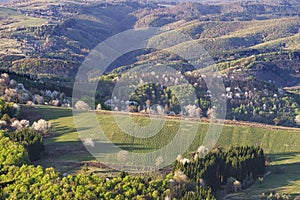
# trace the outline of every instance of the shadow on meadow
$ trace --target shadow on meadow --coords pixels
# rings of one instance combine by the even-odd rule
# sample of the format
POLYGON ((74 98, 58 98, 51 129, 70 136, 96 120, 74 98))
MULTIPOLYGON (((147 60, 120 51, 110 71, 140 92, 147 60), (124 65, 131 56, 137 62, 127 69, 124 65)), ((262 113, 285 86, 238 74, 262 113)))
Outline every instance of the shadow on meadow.
POLYGON ((50 106, 38 106, 38 109, 33 110, 40 113, 41 113, 45 120, 53 120, 65 117, 69 117, 73 115, 72 110, 67 108, 56 107, 50 106))
POLYGON ((268 175, 264 177, 262 182, 258 181, 250 188, 242 192, 235 194, 230 195, 229 199, 233 200, 234 199, 258 199, 262 193, 266 194, 271 191, 275 191, 283 194, 287 194, 292 195, 290 199, 294 199, 296 197, 300 195, 300 189, 299 185, 300 179, 300 161, 299 152, 283 152, 281 153, 267 154, 271 159, 271 165, 266 168, 268 175))
POLYGON ((290 162, 294 161, 296 162, 300 162, 300 152, 282 152, 280 153, 266 154, 270 159, 270 161, 277 164, 277 163, 281 164, 285 164, 285 162, 290 162))

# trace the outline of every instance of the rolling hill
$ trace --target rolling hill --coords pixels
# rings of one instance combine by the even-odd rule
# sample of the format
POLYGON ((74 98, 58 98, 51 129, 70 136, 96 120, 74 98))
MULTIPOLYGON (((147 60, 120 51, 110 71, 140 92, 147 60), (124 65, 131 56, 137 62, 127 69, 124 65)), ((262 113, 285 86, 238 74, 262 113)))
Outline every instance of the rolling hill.
POLYGON ((209 1, 208 3, 197 3, 161 4, 153 2, 119 2, 115 3, 109 2, 98 2, 84 3, 80 1, 69 2, 63 1, 59 3, 52 1, 45 3, 41 1, 21 1, 13 6, 8 5, 0 10, 2 13, 0 22, 2 23, 1 32, 1 40, 6 41, 1 43, 2 57, 13 55, 22 55, 32 59, 38 57, 53 59, 71 60, 80 64, 86 55, 99 43, 109 37, 126 29, 150 26, 160 27, 185 33, 189 35, 206 49, 217 62, 228 59, 228 54, 235 54, 234 59, 239 59, 244 52, 263 52, 298 49, 299 14, 297 9, 299 5, 297 1, 290 2, 280 1, 273 3, 266 1, 258 3, 252 1, 219 3, 209 1), (248 19, 243 19, 246 15, 248 19))
MULTIPOLYGON (((300 16, 299 1, 266 1, 258 2, 254 1, 226 2, 192 2, 170 3, 123 1, 114 2, 102 1, 89 2, 77 1, 51 1, 47 3, 42 1, 21 1, 14 4, 6 4, 0 11, 2 15, 0 21, 2 25, 0 32, 2 42, 0 48, 0 69, 4 72, 13 73, 31 77, 33 82, 41 79, 46 82, 54 82, 59 90, 63 90, 62 85, 72 85, 77 71, 85 57, 101 42, 113 35, 129 29, 153 26, 161 28, 162 32, 150 38, 148 42, 158 49, 145 49, 132 52, 122 56, 113 62, 102 77, 93 77, 92 82, 100 80, 96 97, 102 104, 109 99, 114 86, 122 76, 126 76, 126 72, 134 67, 146 65, 169 66, 182 72, 187 79, 195 86, 199 99, 209 99, 206 93, 207 87, 203 84, 196 81, 201 79, 201 73, 211 69, 218 69, 224 81, 226 87, 230 88, 227 101, 229 109, 227 115, 228 119, 234 119, 247 120, 272 124, 274 119, 281 118, 279 125, 296 126, 294 119, 299 113, 300 98, 297 93, 287 91, 279 92, 286 87, 297 87, 300 83, 299 44, 300 16), (207 58, 202 58, 198 60, 202 69, 194 73, 192 64, 175 53, 184 50, 195 48, 200 47, 205 49, 214 62, 206 66, 207 58), (182 33, 189 39, 182 40, 176 33, 182 33), (160 51, 159 47, 165 46, 169 47, 160 51), (255 89, 254 96, 247 95, 255 89)), ((151 98, 139 93, 140 99, 136 99, 141 105, 145 106, 141 99, 151 98)), ((204 117, 209 109, 202 106, 204 117)), ((155 97, 154 101, 163 102, 155 97)))
MULTIPOLYGON (((218 122, 220 117, 216 111, 220 111, 227 119, 216 145, 225 148, 230 146, 251 145, 262 147, 271 161, 267 169, 268 173, 250 188, 228 196, 224 199, 258 199, 260 194, 272 189, 284 193, 288 193, 295 197, 300 194, 299 182, 300 118, 300 0, 243 0, 209 0, 198 2, 168 2, 119 0, 115 1, 53 0, 12 0, 7 3, 0 4, 0 70, 1 74, 0 85, 3 96, 13 107, 24 102, 28 105, 21 105, 21 112, 8 122, 15 123, 16 119, 28 119, 31 123, 43 118, 51 122, 52 128, 48 133, 44 132, 45 151, 42 159, 36 162, 44 167, 55 167, 58 172, 76 174, 80 172, 100 174, 104 176, 114 176, 116 172, 104 166, 101 159, 97 161, 87 150, 80 139, 74 123, 72 109, 57 107, 63 102, 62 106, 70 107, 79 101, 92 110, 97 106, 96 118, 108 139, 122 149, 139 153, 152 152, 170 143, 180 128, 179 120, 183 120, 198 127, 196 135, 188 151, 195 151, 202 143, 209 128, 210 122, 218 122), (100 77, 93 74, 93 78, 80 82, 97 86, 95 94, 84 87, 74 91, 80 93, 71 100, 76 73, 86 57, 98 44, 114 35, 133 28, 145 28, 150 26, 158 27, 162 31, 148 39, 148 45, 153 47, 130 52, 116 59, 100 77), (168 116, 160 130, 154 135, 148 138, 133 137, 136 133, 135 128, 129 130, 133 136, 128 134, 120 126, 129 127, 124 119, 128 117, 136 123, 146 127, 152 119, 159 122, 161 112, 168 116), (124 77, 128 80, 144 77, 149 78, 154 77, 160 83, 151 83, 139 78, 139 83, 132 85, 133 91, 118 98, 112 95, 115 87, 124 77), (215 104, 212 93, 205 80, 210 75, 222 79, 222 98, 226 103, 226 108, 215 104), (208 53, 207 57, 197 54, 193 61, 199 63, 200 69, 194 67, 191 62, 179 55, 180 51, 197 53, 202 48, 208 53), (143 69, 147 66, 155 66, 161 74, 154 71, 140 71, 132 73, 131 69, 143 69), (182 103, 179 97, 185 97, 195 93, 195 98, 182 103), (169 67, 175 69, 177 77, 163 71, 169 67), (189 87, 185 87, 181 80, 185 80, 189 87), (114 117, 109 109, 117 111, 114 117), (196 116, 203 120, 191 119, 196 116), (118 125, 115 116, 121 121, 118 125), (218 74, 208 73, 216 70, 218 74)), ((79 120, 84 126, 79 131, 91 131, 97 136, 96 129, 90 129, 85 112, 78 112, 79 120)), ((92 145, 99 144, 106 146, 101 139, 87 138, 86 144, 92 145)), ((6 124, 7 116, 2 115, 1 125, 6 124)), ((120 95, 125 93, 126 86, 121 85, 120 95)), ((142 134, 148 135, 151 130, 143 129, 142 134)), ((67 174, 64 180, 72 177, 67 174)), ((182 129, 190 131, 189 126, 182 129)), ((185 140, 190 136, 187 132, 185 140)), ((102 184, 108 184, 107 179, 102 184)))

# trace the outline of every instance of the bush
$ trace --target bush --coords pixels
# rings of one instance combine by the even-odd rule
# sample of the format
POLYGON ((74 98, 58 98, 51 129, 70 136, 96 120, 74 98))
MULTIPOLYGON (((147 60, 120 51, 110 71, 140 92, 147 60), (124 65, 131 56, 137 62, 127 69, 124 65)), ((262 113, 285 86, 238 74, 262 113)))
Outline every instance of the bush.
POLYGON ((8 114, 4 114, 1 119, 1 120, 6 122, 7 124, 10 123, 11 119, 9 115, 8 114))
POLYGON ((28 120, 24 120, 18 121, 20 120, 15 120, 11 125, 11 127, 18 131, 20 131, 29 127, 29 122, 28 120))
POLYGON ((20 166, 25 163, 29 163, 28 154, 27 152, 22 145, 19 144, 10 140, 10 139, 6 137, 5 138, 1 132, 0 134, 0 169, 1 171, 1 167, 5 166, 15 165, 20 166))
POLYGON ((91 109, 91 108, 88 104, 83 101, 77 101, 75 105, 75 108, 78 110, 85 110, 86 111, 91 109))
POLYGON ((32 126, 33 130, 43 133, 44 133, 50 129, 51 128, 51 124, 45 120, 43 119, 42 119, 38 120, 39 121, 33 123, 32 126))
POLYGON ((0 117, 2 117, 6 114, 11 117, 14 117, 18 115, 20 109, 18 105, 14 103, 7 103, 2 99, 0 99, 0 117))

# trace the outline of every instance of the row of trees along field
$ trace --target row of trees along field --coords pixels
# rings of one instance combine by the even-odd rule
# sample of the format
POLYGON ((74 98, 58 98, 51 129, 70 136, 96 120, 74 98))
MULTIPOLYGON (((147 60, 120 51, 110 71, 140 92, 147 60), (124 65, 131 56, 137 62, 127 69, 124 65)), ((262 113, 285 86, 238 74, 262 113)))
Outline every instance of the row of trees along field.
MULTIPOLYGON (((279 89, 272 84, 256 80, 242 80, 226 79, 224 82, 226 91, 223 96, 226 98, 227 106, 226 119, 230 119, 246 121, 250 121, 275 125, 288 126, 296 126, 300 124, 295 121, 296 116, 300 114, 300 109, 298 95, 293 95, 285 92, 279 89)), ((172 87, 168 87, 158 84, 149 83, 138 85, 137 89, 131 94, 130 100, 136 102, 136 105, 132 105, 129 109, 122 106, 114 105, 111 109, 123 110, 126 109, 133 112, 138 112, 146 108, 152 107, 153 110, 156 111, 156 107, 152 105, 160 105, 165 111, 167 113, 173 112, 177 114, 185 111, 184 107, 187 105, 195 105, 195 111, 194 113, 198 113, 196 109, 198 109, 201 116, 206 117, 210 117, 209 113, 211 109, 215 109, 211 101, 211 92, 206 86, 203 79, 199 74, 192 73, 186 77, 191 85, 190 87, 184 87, 180 85, 176 85, 172 87), (188 102, 193 99, 187 98, 193 95, 195 94, 194 102, 188 102)), ((97 99, 104 101, 105 99, 104 95, 97 95, 97 99)))

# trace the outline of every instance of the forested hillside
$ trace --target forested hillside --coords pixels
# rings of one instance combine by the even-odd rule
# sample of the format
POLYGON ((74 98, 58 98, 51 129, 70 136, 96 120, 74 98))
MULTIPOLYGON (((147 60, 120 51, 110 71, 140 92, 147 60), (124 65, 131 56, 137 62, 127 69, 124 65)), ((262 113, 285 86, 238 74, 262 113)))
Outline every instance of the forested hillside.
MULTIPOLYGON (((255 54, 274 52, 285 50, 298 50, 299 10, 299 2, 282 1, 271 3, 267 1, 258 3, 248 2, 217 4, 196 3, 162 4, 151 2, 96 2, 85 4, 79 1, 70 3, 63 1, 59 4, 55 2, 42 3, 44 1, 20 1, 16 4, 6 4, 1 9, 1 48, 2 59, 9 62, 2 66, 8 68, 14 64, 8 61, 14 61, 23 57, 15 57, 18 55, 27 57, 34 62, 36 58, 54 59, 75 62, 79 65, 84 58, 98 43, 115 34, 127 29, 150 26, 160 27, 183 32, 191 36, 195 42, 199 42, 210 54, 218 62, 237 59, 255 54)), ((67 67, 65 71, 77 71, 67 67)), ((13 67, 13 72, 19 69, 13 67)))
MULTIPOLYGON (((300 99, 297 87, 300 83, 300 59, 299 32, 300 28, 299 1, 279 1, 275 2, 267 1, 257 2, 253 1, 223 2, 210 1, 199 3, 194 2, 168 3, 133 1, 107 2, 66 2, 21 1, 5 4, 0 8, 1 16, 0 20, 1 24, 0 67, 3 72, 24 76, 30 79, 27 88, 42 87, 37 82, 41 81, 51 85, 61 92, 70 95, 75 75, 83 60, 96 45, 113 35, 132 28, 139 28, 151 26, 160 27, 165 31, 151 38, 148 42, 162 46, 167 42, 177 44, 168 48, 175 53, 194 45, 201 45, 209 54, 216 64, 207 66, 204 70, 218 69, 222 76, 226 90, 227 108, 227 119, 245 120, 287 126, 296 126, 300 123, 296 119, 300 111, 300 99), (174 41, 179 41, 173 31, 188 35, 192 39, 178 44, 174 41)), ((197 92, 196 109, 200 108, 202 117, 209 117, 213 108, 210 103, 209 91, 203 79, 201 70, 193 72, 194 68, 191 64, 174 53, 151 49, 146 49, 132 52, 121 57, 112 63, 104 75, 91 81, 99 81, 99 86, 96 95, 96 104, 100 103, 104 109, 112 109, 125 110, 120 107, 112 107, 111 96, 112 91, 119 78, 126 76, 126 71, 136 67, 151 63, 155 65, 169 66, 182 72, 197 92)), ((158 111, 151 105, 158 104, 165 107, 165 112, 179 114, 179 103, 171 92, 172 88, 164 88, 158 85, 146 85, 135 91, 130 98, 134 103, 130 110, 137 113, 147 107, 146 100, 150 101, 150 106, 154 113, 158 111), (151 95, 154 90, 156 95, 151 95)), ((190 92, 177 89, 183 97, 190 92)))
POLYGON ((0 3, 0 199, 166 199, 263 199, 286 200, 299 197, 299 151, 300 105, 300 0, 206 0, 202 1, 116 0, 7 0, 0 3), (142 154, 155 151, 168 145, 181 148, 179 144, 171 144, 181 130, 187 138, 192 131, 191 124, 195 125, 195 135, 190 145, 169 163, 165 155, 176 152, 164 152, 155 159, 155 167, 145 166, 135 166, 135 162, 126 160, 128 153, 142 154), (147 38, 146 47, 119 55, 128 42, 132 49, 141 44, 134 44, 130 38, 117 38, 119 33, 134 29, 137 38, 146 36, 150 26, 161 30, 147 38), (107 140, 94 138, 98 133, 85 122, 87 113, 94 114, 107 140), (96 154, 89 150, 98 145, 105 149, 106 154, 117 156, 119 163, 115 164, 106 163, 101 151, 96 154), (103 54, 95 49, 100 43, 114 37, 114 42, 103 54), (118 54, 106 69, 88 69, 105 64, 105 54, 118 54), (203 146, 208 136, 215 136, 213 128, 222 128, 210 147, 203 146), (164 121, 162 127, 152 136, 148 123, 164 121), (81 75, 88 79, 75 79, 83 64, 89 64, 81 75), (127 126, 127 118, 134 122, 127 133, 120 124, 127 126), (117 153, 106 147, 108 142, 122 150, 117 153), (93 138, 80 138, 81 131, 87 133, 92 132, 93 138), (89 62, 98 53, 104 60, 89 62), (79 121, 85 126, 78 127, 74 114, 78 114, 79 121), (141 132, 136 131, 138 124, 143 128, 141 132), (216 98, 214 90, 221 91, 216 98), (181 126, 182 122, 188 122, 188 126, 181 126), (147 138, 135 136, 143 133, 147 138), (130 174, 119 169, 138 173, 130 174))

